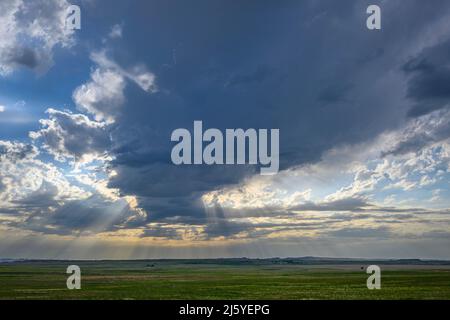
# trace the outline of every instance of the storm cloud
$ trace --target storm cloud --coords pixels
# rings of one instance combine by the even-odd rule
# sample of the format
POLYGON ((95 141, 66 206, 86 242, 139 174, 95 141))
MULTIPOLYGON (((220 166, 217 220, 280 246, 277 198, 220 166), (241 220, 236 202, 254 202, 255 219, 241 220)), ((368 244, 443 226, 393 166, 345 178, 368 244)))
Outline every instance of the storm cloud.
MULTIPOLYGON (((65 0, 40 1, 6 0, 0 6, 0 68, 2 136, 0 142, 0 236, 20 231, 26 235, 109 240, 167 246, 210 245, 214 256, 214 245, 229 241, 232 252, 246 252, 246 244, 257 251, 256 243, 289 249, 307 243, 314 249, 326 243, 331 249, 319 252, 332 252, 341 239, 350 245, 343 251, 352 253, 353 246, 377 248, 376 240, 413 248, 406 242, 423 238, 441 244, 447 240, 449 222, 450 134, 449 1, 378 1, 382 9, 382 30, 366 29, 367 7, 373 1, 247 1, 243 2, 198 0, 195 6, 184 1, 136 1, 131 4, 116 0, 105 2, 79 1, 83 15, 81 31, 64 29, 65 0), (280 170, 277 175, 262 178, 256 165, 174 165, 171 160, 171 132, 182 127, 192 132, 194 121, 202 121, 204 129, 280 129, 280 170)), ((401 252, 386 246, 383 252, 401 252)))
MULTIPOLYGON (((152 38, 151 47, 156 49, 147 60, 151 66, 165 66, 153 69, 158 78, 159 93, 149 96, 134 91, 125 108, 129 111, 116 120, 116 128, 111 138, 120 144, 114 150, 114 160, 111 164, 117 174, 110 181, 110 186, 119 189, 126 194, 135 194, 149 211, 155 197, 199 196, 203 193, 238 183, 255 172, 254 168, 191 166, 176 167, 170 161, 170 132, 178 128, 191 128, 194 120, 202 120, 205 127, 220 128, 280 128, 280 160, 282 169, 318 162, 325 151, 342 145, 355 144, 372 139, 382 132, 397 127, 412 107, 406 98, 419 93, 414 87, 427 85, 421 81, 410 79, 404 74, 412 71, 411 55, 429 56, 437 65, 440 57, 433 57, 432 52, 412 46, 433 20, 445 15, 449 9, 448 3, 442 2, 440 14, 427 5, 419 18, 414 8, 422 5, 414 2, 402 4, 405 16, 395 20, 397 6, 386 6, 383 12, 389 32, 369 33, 365 27, 364 4, 353 2, 337 3, 329 1, 320 3, 306 2, 284 2, 281 6, 263 5, 250 1, 236 11, 233 3, 220 3, 220 15, 205 1, 198 11, 183 10, 176 17, 171 14, 172 5, 140 4, 139 10, 157 7, 160 17, 153 22, 160 36, 152 38), (162 39, 183 39, 173 48, 162 39), (397 37, 396 30, 405 28, 409 31, 401 37, 397 37), (167 63, 165 52, 171 52, 171 61, 167 63), (323 33, 330 35, 325 42, 322 37, 323 33)), ((169 203, 165 214, 181 214, 179 208, 171 208, 169 203)))

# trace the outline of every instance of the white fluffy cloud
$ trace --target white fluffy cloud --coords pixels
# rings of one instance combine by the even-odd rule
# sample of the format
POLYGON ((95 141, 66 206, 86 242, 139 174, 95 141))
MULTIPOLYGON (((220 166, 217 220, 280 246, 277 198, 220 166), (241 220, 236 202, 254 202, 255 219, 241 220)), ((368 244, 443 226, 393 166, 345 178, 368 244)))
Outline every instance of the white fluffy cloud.
POLYGON ((44 71, 52 65, 52 53, 55 46, 59 45, 63 47, 71 46, 74 42, 73 35, 75 31, 65 28, 66 9, 71 5, 65 0, 1 0, 0 5, 0 75, 7 75, 14 71, 18 66, 24 66, 37 71, 44 71))
POLYGON ((94 115, 96 120, 101 121, 106 121, 110 123, 114 122, 115 117, 125 100, 124 94, 125 82, 123 77, 115 71, 102 69, 96 69, 91 75, 91 81, 78 87, 75 91, 73 95, 74 100, 80 109, 94 115))
POLYGON ((60 201, 69 200, 82 199, 90 195, 89 193, 71 184, 60 170, 52 164, 43 162, 37 158, 39 153, 36 147, 32 145, 17 142, 5 141, 0 140, 0 209, 0 214, 4 214, 9 212, 22 213, 26 213, 28 208, 40 208, 43 206, 51 207, 55 205, 60 201))
POLYGON ((97 121, 105 121, 108 123, 113 123, 125 101, 124 91, 127 80, 134 82, 144 91, 151 93, 156 91, 155 78, 154 74, 146 70, 145 66, 136 66, 130 70, 126 70, 107 57, 105 52, 103 51, 91 54, 91 59, 99 66, 92 72, 90 81, 78 87, 73 94, 73 99, 80 110, 87 112, 93 115, 97 121))
POLYGON ((5 107, 2 105, 0 105, 0 112, 4 112, 5 111, 5 107))

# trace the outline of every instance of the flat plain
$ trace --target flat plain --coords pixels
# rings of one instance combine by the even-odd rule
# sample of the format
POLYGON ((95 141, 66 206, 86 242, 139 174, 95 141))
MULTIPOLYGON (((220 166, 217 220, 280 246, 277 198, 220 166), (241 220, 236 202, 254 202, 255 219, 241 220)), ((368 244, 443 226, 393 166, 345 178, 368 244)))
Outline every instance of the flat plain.
POLYGON ((441 299, 450 300, 450 265, 429 263, 424 264, 407 262, 379 264, 382 270, 381 290, 368 290, 366 285, 367 275, 364 268, 377 261, 310 261, 306 262, 278 260, 222 259, 224 260, 150 260, 128 261, 21 261, 0 263, 0 299, 153 299, 192 299, 197 300, 220 299, 265 299, 269 300, 284 299, 292 300, 305 299, 402 299, 441 299), (68 290, 66 286, 66 267, 73 264, 81 267, 81 290, 68 290))

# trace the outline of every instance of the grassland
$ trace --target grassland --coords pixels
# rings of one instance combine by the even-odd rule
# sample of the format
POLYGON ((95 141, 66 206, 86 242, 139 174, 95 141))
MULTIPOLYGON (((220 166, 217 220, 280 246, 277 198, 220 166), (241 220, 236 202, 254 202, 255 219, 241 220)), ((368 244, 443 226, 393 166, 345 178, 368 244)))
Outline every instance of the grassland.
POLYGON ((382 290, 368 290, 366 286, 367 275, 363 266, 356 263, 339 265, 298 265, 260 264, 183 262, 159 261, 99 261, 93 262, 32 261, 26 262, 0 264, 0 299, 380 299, 450 299, 450 266, 428 266, 394 265, 382 266, 382 290), (82 271, 82 290, 67 290, 66 285, 66 269, 69 264, 78 264, 82 271))

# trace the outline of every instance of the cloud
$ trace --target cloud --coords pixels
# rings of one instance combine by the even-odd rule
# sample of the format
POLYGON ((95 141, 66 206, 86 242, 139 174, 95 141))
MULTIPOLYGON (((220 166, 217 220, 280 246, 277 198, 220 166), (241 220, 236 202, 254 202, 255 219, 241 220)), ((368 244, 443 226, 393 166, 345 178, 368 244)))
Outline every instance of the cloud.
POLYGON ((111 141, 106 123, 93 121, 86 116, 81 114, 74 114, 69 111, 60 111, 53 109, 46 110, 50 118, 40 120, 42 128, 34 132, 30 132, 30 137, 34 140, 40 139, 43 143, 44 148, 59 161, 64 161, 68 159, 78 162, 88 162, 106 157, 111 145, 111 141))
POLYGON ((352 84, 339 83, 338 84, 334 84, 329 86, 319 93, 318 100, 323 103, 328 104, 335 104, 340 102, 347 103, 351 102, 347 100, 346 96, 348 92, 352 89, 352 84))
POLYGON ((30 144, 0 140, 0 159, 4 160, 15 161, 26 159, 33 158, 39 154, 38 149, 34 146, 30 144))
POLYGON ((237 223, 225 218, 225 214, 223 210, 220 206, 216 206, 210 209, 210 213, 215 217, 207 222, 204 232, 208 238, 225 237, 229 238, 235 236, 241 233, 249 230, 254 229, 254 226, 244 223, 237 223))
POLYGON ((56 166, 38 159, 39 153, 36 146, 22 143, 0 140, 0 224, 9 228, 34 231, 38 233, 68 235, 83 232, 96 233, 114 230, 135 225, 142 225, 145 221, 146 213, 136 205, 136 201, 129 197, 117 197, 111 198, 105 197, 96 190, 88 191, 84 186, 77 183, 56 166))
MULTIPOLYGON (((302 207, 288 208, 270 208, 255 210, 244 208, 238 210, 217 206, 208 209, 208 214, 206 218, 190 218, 183 216, 167 217, 147 225, 140 237, 161 238, 168 240, 193 240, 197 241, 238 240, 270 239, 275 242, 285 238, 295 242, 301 239, 314 239, 318 241, 327 237, 340 238, 377 238, 390 239, 398 237, 419 237, 422 230, 432 230, 434 223, 448 223, 448 210, 435 211, 416 208, 410 208, 400 209, 392 207, 381 207, 368 203, 361 203, 364 207, 348 205, 343 205, 337 203, 317 203, 302 207), (427 215, 426 221, 420 216, 427 215), (417 231, 411 230, 414 225, 417 231)), ((349 203, 353 199, 348 199, 349 203)))
POLYGON ((435 111, 412 120, 408 124, 402 131, 398 133, 394 144, 389 147, 384 153, 384 155, 392 154, 396 154, 398 155, 410 152, 418 152, 427 146, 436 143, 442 142, 450 137, 450 109, 447 108, 435 111))
MULTIPOLYGON (((377 237, 387 239, 393 237, 392 228, 403 235, 418 236, 417 231, 410 230, 414 224, 427 231, 440 221, 446 224, 450 221, 445 217, 442 221, 439 215, 447 215, 447 209, 437 210, 421 208, 429 198, 435 198, 437 194, 442 198, 441 190, 436 192, 436 185, 445 185, 450 173, 450 136, 446 134, 448 127, 448 110, 439 110, 418 118, 411 118, 401 127, 396 130, 387 131, 365 143, 336 147, 324 153, 320 162, 302 166, 281 172, 275 177, 252 177, 235 186, 227 187, 204 193, 201 198, 207 210, 207 217, 216 215, 216 207, 221 208, 216 220, 208 221, 212 228, 206 227, 205 231, 217 235, 221 233, 241 237, 256 236, 260 237, 289 235, 292 239, 296 237, 295 232, 320 237, 330 236, 343 237, 377 237), (266 216, 274 225, 256 223, 266 216), (380 197, 391 197, 396 200, 386 205, 380 197), (319 224, 305 224, 312 216, 319 224), (252 223, 235 221, 248 217, 252 223), (398 148, 403 144, 408 145, 409 149, 398 148), (278 218, 283 222, 278 225, 274 223, 278 218), (422 219, 420 215, 426 215, 427 219, 422 219)), ((445 209, 449 202, 440 200, 440 205, 445 209)))
POLYGON ((81 200, 68 201, 56 207, 53 211, 51 215, 42 215, 39 211, 27 217, 22 226, 23 227, 33 231, 49 234, 57 234, 66 235, 83 233, 86 234, 92 234, 116 230, 120 229, 130 221, 146 217, 140 212, 135 210, 123 199, 113 201, 102 198, 97 195, 81 200))
POLYGON ((0 112, 4 112, 5 110, 5 106, 1 105, 0 106, 0 112))
POLYGON ((9 212, 14 213, 19 218, 27 215, 35 210, 43 210, 48 213, 49 209, 57 204, 61 201, 84 198, 90 194, 71 184, 61 171, 56 167, 49 163, 45 163, 37 158, 39 153, 36 147, 30 144, 7 141, 0 141, 0 180, 3 186, 0 191, 0 215, 9 212))
MULTIPOLYGON (((149 66, 161 66, 172 60, 176 51, 176 62, 169 68, 158 68, 158 94, 128 96, 124 107, 127 111, 116 118, 112 139, 120 144, 114 150, 112 165, 117 174, 110 182, 110 186, 118 189, 125 194, 136 194, 150 212, 157 198, 195 197, 197 202, 204 195, 231 186, 239 186, 255 172, 254 168, 237 166, 226 168, 202 166, 172 166, 169 156, 172 145, 168 138, 175 128, 192 128, 193 121, 201 119, 208 128, 280 128, 280 170, 287 170, 319 163, 328 151, 369 142, 384 132, 399 129, 411 104, 404 94, 408 84, 402 66, 420 50, 431 22, 447 16, 449 7, 445 2, 440 2, 445 8, 439 12, 428 10, 419 17, 412 15, 390 21, 389 29, 395 31, 367 39, 367 29, 352 26, 363 24, 360 12, 365 12, 364 5, 357 2, 348 2, 344 5, 326 1, 313 6, 301 3, 292 3, 282 7, 262 6, 257 16, 250 6, 243 8, 236 16, 233 4, 225 5, 221 16, 234 16, 226 24, 215 14, 201 15, 182 10, 182 23, 163 9, 161 14, 173 27, 155 21, 159 34, 150 45, 145 46, 145 58, 149 66), (322 22, 310 29, 304 22, 319 14, 322 22), (164 39, 171 39, 175 36, 184 38, 183 45, 168 44, 164 39), (263 17, 270 14, 277 29, 270 28, 263 17), (302 12, 301 17, 294 18, 286 12, 302 12), (396 31, 411 25, 406 35, 396 31), (331 29, 333 34, 324 41, 320 40, 323 34, 329 34, 331 29), (348 38, 359 40, 348 45, 348 38), (234 50, 236 43, 240 44, 238 52, 234 50), (297 40, 305 39, 306 46, 297 40), (266 34, 264 40, 257 35, 266 34)), ((342 198, 348 198, 353 194, 369 192, 385 179, 382 174, 371 175, 372 168, 361 169, 351 188, 348 180, 340 185, 348 195, 341 194, 342 198)), ((98 65, 119 72, 127 68, 119 68, 103 52, 93 57, 98 65)), ((179 214, 179 208, 168 203, 164 214, 179 214)), ((417 2, 411 2, 403 10, 416 14, 417 2)), ((385 15, 393 15, 398 8, 394 5, 385 7, 385 15)), ((310 188, 303 184, 297 191, 302 192, 310 188)), ((202 10, 213 10, 206 3, 202 10)), ((329 195, 337 191, 327 189, 329 195)), ((132 43, 133 39, 123 39, 132 43)))
POLYGON ((56 46, 65 47, 71 47, 74 43, 74 31, 65 28, 66 9, 71 5, 65 0, 52 0, 48 1, 40 0, 35 1, 27 0, 4 0, 0 5, 0 24, 2 27, 0 30, 0 75, 4 76, 9 74, 19 67, 23 66, 41 72, 46 71, 53 63, 53 51, 56 46))
POLYGON ((124 94, 125 82, 121 75, 113 71, 108 70, 96 69, 91 75, 91 81, 78 87, 73 94, 73 98, 75 102, 80 109, 94 115, 97 121, 105 121, 109 123, 114 122, 115 117, 119 112, 125 100, 124 94))
MULTIPOLYGON (((202 192, 210 190, 211 186, 220 184, 224 185, 236 183, 245 173, 246 168, 244 167, 237 171, 235 169, 223 166, 204 168, 206 167, 200 167, 195 170, 186 170, 183 168, 175 169, 171 163, 157 162, 151 165, 147 165, 134 167, 122 167, 116 159, 111 162, 112 169, 120 168, 120 171, 110 180, 110 186, 115 187, 122 187, 122 191, 128 193, 151 197, 170 197, 174 195, 178 197, 189 196, 196 192, 202 192), (179 183, 180 180, 185 181, 184 185, 179 183), (221 179, 216 178, 221 174, 223 174, 221 179), (200 174, 204 174, 200 179, 200 174), (151 181, 147 178, 151 176, 151 181), (152 181, 152 183, 147 182, 152 181)), ((253 171, 248 171, 248 175, 253 171)))
POLYGON ((450 92, 450 65, 449 61, 450 55, 450 40, 446 40, 423 50, 420 54, 406 62, 403 66, 403 71, 409 76, 408 85, 408 97, 416 104, 409 110, 409 115, 414 117, 422 115, 438 109, 444 108, 449 106, 450 92))
POLYGON ((117 24, 112 27, 110 32, 108 36, 112 39, 121 38, 122 36, 123 26, 119 24, 117 24))
POLYGON ((309 202, 292 207, 291 210, 308 211, 346 211, 357 212, 364 211, 365 208, 374 209, 372 205, 368 203, 368 201, 364 199, 358 198, 345 198, 333 201, 324 201, 319 203, 309 202))
POLYGON ((35 69, 39 65, 40 61, 44 60, 46 58, 39 57, 37 52, 29 48, 23 48, 17 47, 19 48, 11 48, 11 50, 4 53, 4 59, 10 63, 27 67, 31 69, 35 69))
POLYGON ((142 238, 161 238, 173 240, 182 240, 183 238, 183 234, 186 230, 187 229, 182 226, 181 231, 175 227, 171 226, 168 226, 164 224, 153 224, 144 229, 140 236, 142 238))
POLYGON ((114 122, 116 117, 120 114, 122 108, 126 100, 124 93, 127 79, 137 84, 143 90, 149 92, 156 92, 155 77, 152 73, 148 72, 144 66, 135 66, 132 70, 126 71, 116 63, 107 57, 105 51, 97 52, 91 54, 91 59, 99 66, 91 74, 91 80, 85 84, 78 87, 73 94, 73 99, 80 110, 85 111, 93 115, 97 121, 105 121, 110 124, 114 122))
MULTIPOLYGON (((183 246, 195 242, 248 243, 261 240, 266 245, 285 241, 296 247, 305 243, 316 248, 328 239, 327 248, 348 238, 347 244, 365 241, 390 240, 390 244, 428 234, 444 240, 448 222, 449 191, 446 184, 450 170, 449 118, 446 93, 448 44, 445 40, 450 4, 437 0, 441 9, 415 1, 402 5, 402 19, 385 19, 387 32, 368 35, 363 19, 365 8, 360 2, 287 3, 280 6, 262 5, 255 11, 253 5, 238 7, 230 2, 221 6, 220 15, 213 4, 205 3, 198 11, 184 10, 189 5, 179 2, 179 15, 159 7, 158 19, 152 19, 151 42, 141 42, 139 23, 127 23, 136 16, 117 10, 127 25, 127 37, 104 43, 111 47, 90 54, 93 65, 88 80, 73 91, 73 100, 80 113, 50 109, 40 128, 31 133, 32 144, 5 141, 0 146, 0 173, 1 225, 14 230, 30 230, 45 234, 76 235, 95 234, 99 237, 128 237, 142 241, 176 242, 183 246), (193 121, 201 119, 208 128, 280 128, 281 172, 271 179, 256 176, 253 166, 174 166, 170 160, 170 133, 177 128, 191 128, 193 121), (70 171, 64 163, 52 164, 43 149, 59 160, 83 164, 70 171)), ((51 63, 51 54, 56 46, 70 46, 74 35, 50 42, 46 31, 32 36, 50 45, 35 46, 33 42, 16 40, 14 32, 2 35, 0 64, 4 73, 23 65, 36 70, 51 63), (10 45, 2 46, 11 35, 10 45)), ((20 15, 12 4, 23 1, 9 1, 8 9, 0 12, 1 19, 12 27, 20 15)), ((394 16, 400 4, 394 1, 383 7, 384 16, 394 16)), ((110 38, 120 38, 121 25, 113 26, 110 38)), ((87 43, 99 39, 84 32, 87 43)), ((111 10, 111 17, 116 7, 96 7, 111 10)), ((38 30, 46 26, 39 21, 38 30)))
POLYGON ((146 67, 142 64, 136 65, 128 69, 122 67, 112 60, 106 55, 106 51, 101 51, 91 53, 91 58, 100 68, 112 70, 119 74, 123 77, 135 83, 143 90, 150 93, 154 93, 158 90, 155 81, 155 76, 152 72, 148 71, 146 67))

